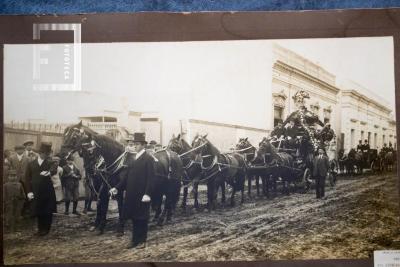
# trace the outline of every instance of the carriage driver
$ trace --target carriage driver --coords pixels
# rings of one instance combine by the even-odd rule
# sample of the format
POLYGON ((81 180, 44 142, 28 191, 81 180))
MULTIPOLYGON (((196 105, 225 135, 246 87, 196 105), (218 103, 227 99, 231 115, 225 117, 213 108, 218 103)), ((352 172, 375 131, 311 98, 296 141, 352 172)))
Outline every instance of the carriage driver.
MULTIPOLYGON (((281 120, 280 119, 277 123, 277 124, 271 133, 270 136, 273 138, 271 142, 273 143, 275 147, 278 147, 280 142, 284 139, 285 135, 285 129, 283 126, 283 121, 281 120)), ((280 147, 283 147, 284 144, 282 143, 280 147)))
POLYGON ((393 146, 391 142, 389 142, 389 146, 387 150, 389 152, 394 152, 394 150, 393 146))
POLYGON ((295 125, 295 121, 293 118, 291 121, 290 119, 289 125, 286 129, 285 131, 286 141, 286 146, 289 148, 295 148, 296 146, 296 138, 298 134, 298 130, 296 126, 295 125))

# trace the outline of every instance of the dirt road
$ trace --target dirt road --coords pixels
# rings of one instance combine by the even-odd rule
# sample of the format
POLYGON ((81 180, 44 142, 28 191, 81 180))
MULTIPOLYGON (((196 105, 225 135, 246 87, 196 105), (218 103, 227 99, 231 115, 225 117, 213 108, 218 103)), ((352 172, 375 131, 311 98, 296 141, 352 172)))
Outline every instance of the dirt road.
POLYGON ((33 236, 35 224, 26 224, 18 232, 4 235, 4 255, 6 264, 43 263, 100 262, 143 261, 194 261, 239 260, 293 259, 368 258, 375 249, 392 248, 400 249, 399 199, 396 174, 362 176, 360 177, 339 179, 338 183, 334 189, 327 187, 326 199, 320 200, 315 199, 315 190, 305 194, 294 193, 288 196, 279 195, 271 200, 262 198, 256 199, 247 199, 245 203, 232 208, 228 207, 209 213, 205 211, 197 212, 190 208, 186 213, 178 211, 173 223, 159 227, 152 225, 150 229, 147 248, 143 250, 130 250, 124 249, 130 239, 130 224, 127 225, 125 236, 118 238, 113 231, 116 221, 116 211, 112 209, 110 222, 104 235, 98 236, 88 231, 94 215, 77 217, 56 215, 52 231, 46 238, 38 238, 33 236))

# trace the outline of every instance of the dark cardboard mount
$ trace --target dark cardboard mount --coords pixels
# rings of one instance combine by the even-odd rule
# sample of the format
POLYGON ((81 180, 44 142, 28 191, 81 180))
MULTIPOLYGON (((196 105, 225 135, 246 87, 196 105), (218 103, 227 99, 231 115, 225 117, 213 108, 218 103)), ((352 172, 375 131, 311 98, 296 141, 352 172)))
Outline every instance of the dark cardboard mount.
MULTIPOLYGON (((357 10, 301 11, 275 12, 212 12, 190 13, 139 13, 103 14, 59 15, 42 15, 0 16, 0 39, 1 43, 0 54, 0 71, 1 95, 2 101, 4 85, 3 74, 4 44, 59 43, 71 43, 73 39, 72 32, 42 32, 40 40, 33 40, 33 23, 81 23, 81 30, 82 43, 185 41, 236 40, 313 38, 373 37, 378 36, 392 36, 394 40, 394 50, 396 97, 396 107, 400 102, 400 9, 382 9, 368 10, 361 9, 357 10)), ((186 266, 201 267, 251 267, 272 266, 276 267, 287 266, 297 267, 304 266, 346 266, 356 267, 373 266, 373 258, 369 259, 313 260, 234 262, 161 263, 135 263, 89 264, 93 266, 141 266, 182 267, 186 266)), ((400 109, 396 108, 396 117, 400 119, 400 109)), ((400 128, 398 123, 396 131, 400 134, 400 128)), ((87 266, 88 264, 73 264, 79 266, 87 266)), ((1 124, 3 127, 3 116, 1 116, 1 124)), ((0 145, 3 150, 3 138, 0 145)), ((399 144, 400 138, 397 134, 399 144)), ((398 160, 398 170, 400 165, 398 160)))

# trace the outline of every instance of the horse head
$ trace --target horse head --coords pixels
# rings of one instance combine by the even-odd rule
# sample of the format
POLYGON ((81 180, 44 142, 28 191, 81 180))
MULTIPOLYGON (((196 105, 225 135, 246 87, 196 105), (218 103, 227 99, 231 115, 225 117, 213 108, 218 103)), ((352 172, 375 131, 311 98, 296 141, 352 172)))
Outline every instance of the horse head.
POLYGON ((85 144, 90 144, 93 140, 93 136, 98 134, 86 126, 82 125, 82 121, 78 122, 80 123, 70 126, 69 126, 64 130, 62 147, 60 153, 64 155, 68 155, 77 151, 81 151, 85 144))
POLYGON ((239 138, 238 144, 236 145, 236 149, 238 150, 245 149, 251 147, 252 147, 251 143, 249 142, 247 137, 245 138, 239 138))
POLYGON ((178 136, 173 135, 171 139, 168 144, 167 148, 177 153, 177 154, 181 154, 186 152, 190 150, 191 148, 191 147, 185 140, 181 134, 176 135, 178 136))
POLYGON ((194 154, 203 154, 207 152, 208 148, 209 142, 207 138, 207 134, 202 136, 203 135, 197 134, 194 138, 192 142, 192 147, 197 149, 193 151, 196 153, 194 154))

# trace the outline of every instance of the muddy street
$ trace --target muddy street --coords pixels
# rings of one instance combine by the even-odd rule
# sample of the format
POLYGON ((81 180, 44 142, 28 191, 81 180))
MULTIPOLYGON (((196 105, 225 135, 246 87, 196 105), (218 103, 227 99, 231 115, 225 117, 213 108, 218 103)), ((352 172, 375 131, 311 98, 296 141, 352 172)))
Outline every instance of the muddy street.
MULTIPOLYGON (((6 264, 93 262, 153 261, 205 261, 238 260, 293 259, 362 258, 369 258, 374 250, 387 248, 400 249, 399 205, 397 175, 392 174, 358 176, 352 178, 340 177, 335 188, 327 186, 326 199, 316 200, 314 190, 304 194, 294 193, 287 196, 280 194, 273 199, 259 198, 246 199, 245 204, 239 205, 239 195, 235 207, 224 207, 212 212, 193 210, 191 201, 186 212, 179 209, 172 223, 159 227, 151 223, 147 247, 142 250, 130 250, 124 249, 130 240, 131 224, 127 223, 124 237, 115 237, 116 214, 115 203, 109 214, 109 222, 104 235, 98 236, 89 231, 94 215, 71 216, 55 215, 52 232, 44 238, 34 237, 35 223, 24 222, 15 233, 4 235, 4 256, 6 264)), ((201 201, 205 204, 205 193, 201 192, 201 201)), ((63 212, 62 204, 58 211, 63 212)))

